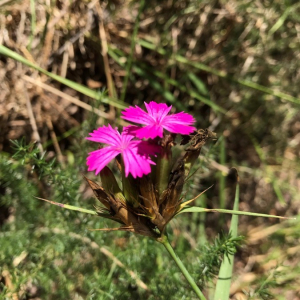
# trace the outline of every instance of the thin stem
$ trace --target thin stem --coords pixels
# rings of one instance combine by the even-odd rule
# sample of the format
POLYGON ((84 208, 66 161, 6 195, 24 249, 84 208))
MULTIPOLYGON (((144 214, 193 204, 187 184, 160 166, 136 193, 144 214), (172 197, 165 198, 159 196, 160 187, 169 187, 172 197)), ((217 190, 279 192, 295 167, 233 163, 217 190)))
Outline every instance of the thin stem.
POLYGON ((156 166, 156 177, 155 181, 158 192, 160 198, 162 195, 163 191, 167 189, 169 179, 170 169, 171 169, 170 165, 171 155, 171 151, 163 147, 161 150, 161 155, 157 157, 156 166))
POLYGON ((122 169, 121 174, 122 174, 123 194, 125 197, 126 201, 130 203, 133 207, 137 207, 139 206, 138 201, 138 195, 137 186, 134 178, 133 178, 130 173, 127 178, 125 175, 125 169, 123 159, 121 163, 122 169))
POLYGON ((176 254, 169 241, 167 236, 165 235, 162 236, 162 237, 158 239, 159 242, 164 245, 164 246, 171 256, 175 262, 182 273, 185 277, 192 288, 199 298, 199 299, 204 300, 206 300, 205 296, 204 296, 187 270, 180 259, 176 254))

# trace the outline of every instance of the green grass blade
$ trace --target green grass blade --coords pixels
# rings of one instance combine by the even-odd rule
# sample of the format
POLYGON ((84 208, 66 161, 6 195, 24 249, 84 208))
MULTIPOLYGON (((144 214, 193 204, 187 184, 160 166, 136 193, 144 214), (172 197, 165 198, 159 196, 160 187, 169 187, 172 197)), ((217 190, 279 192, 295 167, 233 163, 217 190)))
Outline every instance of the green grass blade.
POLYGON ((129 56, 127 60, 126 71, 126 75, 124 79, 122 91, 121 96, 121 101, 123 101, 124 103, 127 87, 133 60, 133 56, 136 43, 137 34, 140 22, 140 16, 143 10, 145 2, 145 0, 141 0, 138 12, 138 14, 135 21, 134 29, 131 42, 131 48, 129 56))
POLYGON ((279 91, 274 90, 251 81, 240 79, 235 78, 230 76, 224 71, 220 71, 210 67, 204 64, 191 61, 179 55, 175 56, 176 61, 189 65, 197 69, 213 74, 217 76, 228 80, 239 84, 245 86, 262 92, 268 94, 278 97, 287 101, 294 102, 292 103, 300 104, 300 99, 279 91))
MULTIPOLYGON (((220 71, 210 67, 204 64, 193 61, 191 61, 184 57, 180 55, 175 55, 173 58, 178 62, 188 65, 199 70, 205 71, 205 72, 213 74, 217 76, 239 84, 274 96, 293 103, 300 104, 300 99, 287 94, 283 92, 277 91, 272 89, 253 82, 248 80, 238 79, 230 76, 224 71, 220 71)), ((168 55, 167 51, 159 47, 148 41, 143 40, 139 39, 137 43, 146 48, 153 50, 162 55, 168 55)))
POLYGON ((192 72, 188 72, 187 75, 188 77, 195 86, 200 93, 205 96, 209 96, 209 93, 204 82, 199 78, 192 72))
POLYGON ((169 53, 164 49, 160 47, 157 46, 149 41, 140 39, 137 40, 139 41, 137 41, 140 46, 141 44, 141 46, 151 50, 155 51, 160 54, 163 55, 165 55, 169 53))
MULTIPOLYGON (((230 289, 232 278, 233 267, 234 261, 234 257, 233 253, 228 255, 224 255, 224 258, 219 271, 219 274, 214 297, 214 300, 227 300, 229 299, 230 289)), ((233 215, 231 221, 230 231, 233 238, 237 237, 238 225, 238 217, 237 215, 233 215)), ((234 205, 234 210, 238 210, 239 204, 239 185, 237 181, 236 189, 234 205)))
POLYGON ((77 211, 88 214, 97 215, 99 214, 95 211, 82 208, 65 204, 60 203, 45 199, 37 197, 34 197, 40 200, 42 200, 51 204, 54 205, 61 207, 65 209, 76 211, 77 211))
POLYGON ((185 207, 176 215, 178 215, 182 213, 192 212, 195 213, 210 212, 214 212, 225 213, 235 215, 242 215, 258 217, 274 218, 283 219, 294 219, 296 218, 285 217, 273 215, 257 213, 247 212, 240 211, 236 210, 220 209, 210 209, 199 207, 185 207))
POLYGON ((292 7, 288 7, 277 21, 272 27, 269 31, 268 34, 269 36, 274 34, 284 23, 289 14, 292 10, 292 7))
POLYGON ((106 96, 102 93, 88 88, 87 87, 60 76, 47 71, 44 69, 31 62, 17 53, 13 51, 2 45, 0 45, 0 54, 7 56, 28 66, 36 70, 65 85, 87 96, 95 99, 100 100, 104 103, 106 103, 121 109, 123 109, 127 107, 123 104, 114 99, 112 99, 106 96))
MULTIPOLYGON (((189 94, 193 98, 209 106, 217 112, 226 113, 226 110, 225 110, 206 97, 203 96, 199 93, 193 90, 186 87, 185 85, 181 84, 176 80, 170 78, 165 74, 146 65, 142 63, 133 65, 133 70, 140 76, 147 79, 150 85, 160 93, 161 93, 163 97, 173 104, 179 109, 185 110, 185 108, 176 98, 157 81, 157 78, 163 79, 165 83, 174 86, 182 92, 189 94)), ((125 57, 125 53, 118 49, 110 47, 109 48, 108 52, 111 58, 115 60, 119 65, 125 68, 125 64, 121 61, 120 57, 125 57)))
POLYGON ((300 3, 297 3, 287 8, 279 18, 276 23, 272 26, 273 27, 269 30, 268 35, 269 36, 273 35, 279 28, 283 26, 287 18, 291 12, 296 11, 298 8, 300 4, 300 3))
MULTIPOLYGON (((226 194, 225 196, 226 190, 226 174, 223 173, 225 172, 219 171, 219 202, 220 208, 223 209, 225 208, 225 202, 226 194)), ((225 166, 226 160, 226 152, 225 141, 225 137, 224 135, 219 139, 220 143, 219 145, 220 149, 220 164, 223 166, 225 166)), ((223 225, 224 223, 224 216, 222 215, 220 219, 220 225, 223 225)))
POLYGON ((185 106, 175 98, 173 94, 164 88, 157 80, 157 78, 156 78, 147 72, 142 68, 136 65, 135 65, 133 69, 139 76, 146 78, 149 82, 150 85, 163 96, 166 100, 175 105, 178 109, 183 110, 185 109, 185 106))
POLYGON ((200 101, 209 106, 213 109, 218 112, 224 113, 225 115, 226 111, 227 110, 225 110, 206 97, 203 96, 199 93, 193 90, 186 87, 185 85, 181 84, 176 80, 170 78, 166 76, 161 72, 157 70, 153 70, 153 73, 156 77, 164 79, 166 83, 167 83, 174 86, 180 90, 180 91, 188 93, 191 97, 195 99, 200 101))

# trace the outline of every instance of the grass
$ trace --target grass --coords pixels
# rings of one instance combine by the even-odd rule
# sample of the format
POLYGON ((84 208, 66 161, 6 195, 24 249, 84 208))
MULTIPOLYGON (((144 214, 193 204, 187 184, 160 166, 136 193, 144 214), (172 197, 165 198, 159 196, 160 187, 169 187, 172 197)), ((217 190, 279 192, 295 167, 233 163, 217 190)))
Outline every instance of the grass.
MULTIPOLYGON (((224 256, 220 269, 216 286, 214 297, 215 300, 225 300, 229 298, 230 294, 230 289, 232 282, 232 277, 233 273, 235 248, 234 248, 233 252, 226 256, 224 256)), ((233 215, 231 219, 230 234, 232 238, 238 238, 238 215, 233 215)), ((235 196, 233 210, 238 210, 239 204, 239 183, 238 174, 236 174, 237 179, 235 196)))
MULTIPOLYGON (((169 232, 173 246, 200 286, 205 286, 205 295, 209 294, 223 256, 218 247, 209 248, 221 230, 227 232, 231 215, 224 214, 221 222, 218 214, 202 212, 218 209, 232 210, 233 191, 223 175, 232 167, 237 167, 240 177, 240 211, 250 211, 254 214, 289 216, 298 215, 299 131, 299 5, 288 1, 263 2, 233 1, 227 3, 191 0, 144 3, 129 1, 122 5, 110 1, 102 10, 108 50, 108 61, 112 78, 108 78, 100 53, 104 37, 99 35, 99 11, 93 2, 81 1, 54 3, 28 1, 23 4, 19 1, 1 4, 0 53, 0 88, 2 92, 0 98, 0 195, 1 252, 0 257, 0 298, 85 299, 167 299, 171 293, 177 299, 194 299, 194 295, 182 283, 182 278, 162 248, 155 248, 152 241, 124 233, 100 233, 87 230, 91 228, 112 227, 109 221, 52 206, 33 197, 37 196, 61 203, 93 210, 94 200, 84 185, 81 174, 85 172, 85 158, 90 146, 83 141, 87 133, 109 120, 119 124, 118 110, 128 106, 150 101, 165 101, 176 109, 188 111, 195 116, 199 128, 209 127, 227 140, 225 145, 220 141, 204 150, 199 162, 200 168, 189 181, 185 196, 189 200, 214 183, 203 199, 197 200, 200 214, 186 212, 177 217, 170 225, 169 232), (29 97, 43 148, 48 152, 42 157, 39 151, 33 155, 24 155, 29 148, 19 158, 12 158, 13 151, 10 139, 26 138, 28 144, 34 131, 29 123, 25 97, 26 92, 29 97), (216 257, 211 255, 212 264, 206 265, 207 253, 217 253, 216 257), (58 158, 57 143, 62 154, 62 163, 53 159, 58 158), (106 90, 113 83, 115 91, 106 90), (210 284, 206 285, 208 279, 204 275, 209 274, 210 284), (48 126, 50 118, 53 130, 48 126)), ((272 294, 287 300, 299 298, 299 254, 298 248, 299 228, 297 220, 280 220, 239 215, 239 232, 246 236, 245 243, 236 256, 230 293, 232 298, 244 297, 266 299, 272 294)))

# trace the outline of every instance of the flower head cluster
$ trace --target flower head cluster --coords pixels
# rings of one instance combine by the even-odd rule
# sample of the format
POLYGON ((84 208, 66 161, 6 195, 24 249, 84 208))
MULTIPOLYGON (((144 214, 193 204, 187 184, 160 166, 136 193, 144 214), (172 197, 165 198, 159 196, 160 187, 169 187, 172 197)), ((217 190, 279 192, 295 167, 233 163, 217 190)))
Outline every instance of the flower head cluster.
MULTIPOLYGON (((183 112, 170 115, 171 106, 151 102, 145 104, 147 112, 138 107, 129 107, 122 113, 125 120, 137 123, 143 126, 130 125, 122 129, 122 133, 109 125, 101 127, 91 133, 88 140, 105 144, 103 148, 89 153, 87 160, 88 170, 100 174, 102 186, 88 179, 87 180, 96 197, 103 206, 97 208, 98 215, 118 222, 123 225, 116 229, 152 237, 158 240, 163 234, 168 223, 187 205, 197 198, 183 202, 182 192, 186 179, 189 175, 192 166, 196 162, 202 147, 208 139, 212 138, 213 134, 207 130, 196 130, 192 125, 194 121, 192 116, 183 112), (174 161, 172 147, 176 145, 175 140, 175 134, 187 135, 181 140, 181 145, 188 145, 183 154, 174 161), (116 157, 122 176, 122 187, 121 189, 113 173, 106 165, 116 157), (143 176, 152 172, 151 176, 143 176), (153 155, 157 157, 153 161, 153 155)), ((116 230, 115 228, 106 228, 101 230, 109 231, 116 230)))
POLYGON ((96 142, 105 144, 108 146, 90 153, 87 159, 88 171, 95 171, 96 175, 113 159, 120 154, 121 154, 124 165, 125 176, 127 177, 129 173, 135 178, 151 173, 151 165, 155 165, 150 156, 160 151, 159 146, 148 141, 140 140, 144 138, 153 139, 157 137, 162 138, 164 129, 172 133, 185 134, 189 134, 196 130, 191 126, 195 120, 191 115, 183 112, 169 115, 172 106, 151 102, 145 104, 147 112, 144 111, 138 106, 125 109, 122 118, 129 121, 144 125, 144 127, 132 126, 125 127, 120 134, 117 129, 110 126, 103 126, 92 132, 87 139, 96 142))

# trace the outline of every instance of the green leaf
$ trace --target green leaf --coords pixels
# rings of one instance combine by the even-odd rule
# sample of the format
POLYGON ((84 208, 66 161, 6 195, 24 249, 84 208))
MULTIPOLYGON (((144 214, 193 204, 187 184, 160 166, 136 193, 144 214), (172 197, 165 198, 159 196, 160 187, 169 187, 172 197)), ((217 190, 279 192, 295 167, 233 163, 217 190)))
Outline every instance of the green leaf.
MULTIPOLYGON (((234 254, 227 254, 229 255, 224 255, 223 261, 220 268, 219 273, 218 280, 216 286, 215 294, 214 296, 214 300, 227 300, 229 299, 230 289, 232 278, 234 259, 234 254)), ((231 221, 230 231, 232 238, 236 238, 237 237, 238 225, 238 217, 237 215, 233 215, 231 221)), ((237 181, 236 189, 234 205, 234 211, 238 210, 239 202, 239 185, 237 181)))

